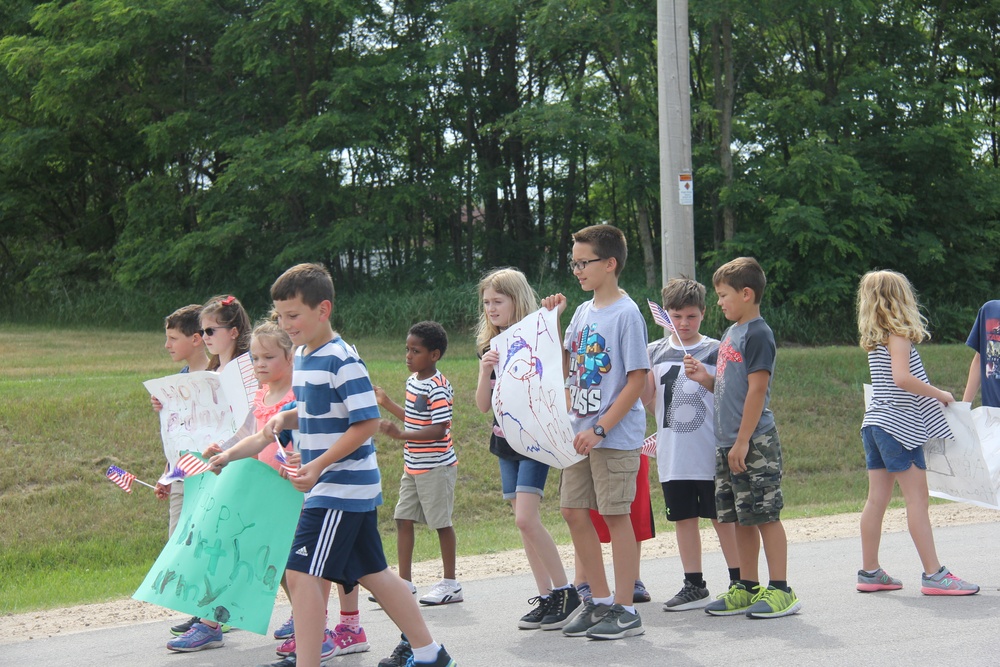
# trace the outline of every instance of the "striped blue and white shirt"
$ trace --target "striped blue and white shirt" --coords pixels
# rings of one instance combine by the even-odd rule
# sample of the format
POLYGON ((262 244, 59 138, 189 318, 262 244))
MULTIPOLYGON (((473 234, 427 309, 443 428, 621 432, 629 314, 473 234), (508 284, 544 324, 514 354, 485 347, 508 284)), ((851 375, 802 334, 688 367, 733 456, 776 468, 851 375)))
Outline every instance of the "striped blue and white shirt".
MULTIPOLYGON (((333 446, 352 424, 380 417, 375 394, 365 365, 354 348, 337 336, 306 355, 304 346, 297 348, 294 361, 293 384, 299 420, 299 442, 303 465, 316 459, 333 446)), ((324 469, 315 485, 305 496, 305 508, 325 508, 355 512, 368 512, 382 504, 380 476, 373 439, 369 439, 351 454, 324 469)))
MULTIPOLYGON (((941 403, 936 399, 907 392, 896 385, 892 377, 890 354, 886 346, 880 345, 867 354, 872 383, 873 393, 871 402, 867 407, 862 426, 879 426, 907 449, 914 449, 935 438, 954 438, 943 412, 941 403)), ((928 377, 916 348, 910 344, 909 371, 917 379, 927 383, 928 377)))

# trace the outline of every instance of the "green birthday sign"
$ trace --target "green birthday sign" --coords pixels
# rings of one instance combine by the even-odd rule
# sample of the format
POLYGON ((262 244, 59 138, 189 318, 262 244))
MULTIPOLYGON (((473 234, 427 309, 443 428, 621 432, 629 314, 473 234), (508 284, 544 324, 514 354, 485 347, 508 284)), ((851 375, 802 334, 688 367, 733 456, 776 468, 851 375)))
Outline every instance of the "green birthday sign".
POLYGON ((186 479, 182 514, 173 534, 133 597, 181 612, 213 620, 264 635, 267 631, 277 591, 286 563, 303 501, 303 494, 297 491, 272 468, 255 459, 244 459, 228 465, 220 476, 204 473, 186 479))

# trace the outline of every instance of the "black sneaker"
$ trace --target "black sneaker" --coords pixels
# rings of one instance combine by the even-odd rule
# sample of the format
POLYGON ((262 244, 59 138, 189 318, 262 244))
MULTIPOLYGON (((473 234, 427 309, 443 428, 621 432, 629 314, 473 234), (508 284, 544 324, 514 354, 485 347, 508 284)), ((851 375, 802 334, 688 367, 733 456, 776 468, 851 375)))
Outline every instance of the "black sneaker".
POLYGON ((542 596, 537 596, 529 599, 528 603, 534 607, 527 613, 521 617, 518 623, 518 628, 523 629, 537 629, 541 627, 541 622, 549 612, 549 608, 552 597, 543 598, 542 596))
POLYGON ((681 590, 672 598, 663 604, 663 611, 680 611, 704 608, 710 602, 708 589, 704 586, 698 586, 685 579, 681 590))
POLYGON ((378 663, 378 667, 406 667, 407 663, 413 656, 412 649, 405 636, 401 636, 401 641, 387 658, 383 659, 378 663))
POLYGON ((548 601, 547 609, 548 613, 541 621, 541 630, 555 630, 563 628, 569 621, 581 604, 579 593, 575 587, 571 586, 567 588, 553 590, 548 601))
POLYGON ((194 616, 189 619, 181 623, 170 628, 171 633, 176 636, 181 636, 190 630, 192 626, 200 621, 200 617, 194 616))
POLYGON ((295 653, 291 653, 273 662, 257 666, 259 667, 296 667, 296 657, 295 653))

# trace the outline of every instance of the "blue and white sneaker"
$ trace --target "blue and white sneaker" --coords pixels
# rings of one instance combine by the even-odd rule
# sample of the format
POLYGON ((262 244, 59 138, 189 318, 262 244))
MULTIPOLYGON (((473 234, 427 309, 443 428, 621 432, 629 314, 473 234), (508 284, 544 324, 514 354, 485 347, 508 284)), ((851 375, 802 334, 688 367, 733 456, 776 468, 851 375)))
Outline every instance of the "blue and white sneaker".
POLYGON ((290 638, 294 635, 294 621, 291 615, 288 620, 278 629, 273 634, 274 639, 283 640, 290 638))
POLYGON ((223 647, 223 634, 220 628, 213 628, 203 623, 198 622, 182 635, 171 640, 166 645, 169 650, 180 652, 190 652, 223 647))
POLYGON ((457 663, 452 659, 443 646, 441 646, 438 653, 436 660, 432 663, 415 662, 411 653, 406 663, 406 667, 416 667, 420 665, 427 665, 430 667, 457 667, 457 663))

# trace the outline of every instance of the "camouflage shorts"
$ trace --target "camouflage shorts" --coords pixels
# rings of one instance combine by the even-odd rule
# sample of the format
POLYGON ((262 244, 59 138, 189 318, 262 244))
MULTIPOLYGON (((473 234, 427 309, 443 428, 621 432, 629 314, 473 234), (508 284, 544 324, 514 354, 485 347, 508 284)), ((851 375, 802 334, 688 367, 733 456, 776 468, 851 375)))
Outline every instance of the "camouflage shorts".
POLYGON ((780 485, 783 465, 781 449, 776 428, 751 439, 746 461, 747 473, 733 474, 729 468, 728 457, 731 448, 717 449, 716 455, 715 496, 718 521, 726 523, 738 523, 748 526, 777 521, 780 517, 780 511, 783 507, 783 497, 780 485))

